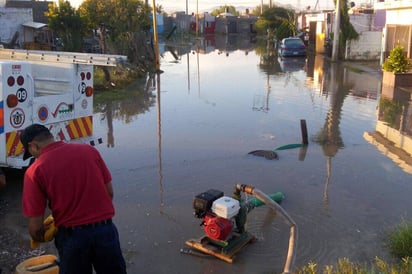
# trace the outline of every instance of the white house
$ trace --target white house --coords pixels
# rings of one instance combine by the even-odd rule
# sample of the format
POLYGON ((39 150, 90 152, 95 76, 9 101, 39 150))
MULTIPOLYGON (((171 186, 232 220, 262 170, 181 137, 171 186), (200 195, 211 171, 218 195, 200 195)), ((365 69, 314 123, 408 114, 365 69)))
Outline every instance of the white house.
POLYGON ((53 3, 48 1, 34 1, 12 0, 0 0, 0 44, 1 44, 7 47, 16 48, 20 48, 37 43, 49 44, 52 41, 48 31, 44 31, 48 19, 44 16, 44 12, 48 10, 48 4, 53 3))
POLYGON ((412 1, 408 0, 402 0, 398 1, 394 0, 383 0, 375 3, 374 8, 377 10, 386 10, 386 24, 383 30, 382 43, 382 51, 381 62, 383 62, 389 54, 390 50, 392 50, 396 45, 400 45, 404 47, 406 56, 410 58, 412 57, 412 47, 411 43, 412 39, 412 1))

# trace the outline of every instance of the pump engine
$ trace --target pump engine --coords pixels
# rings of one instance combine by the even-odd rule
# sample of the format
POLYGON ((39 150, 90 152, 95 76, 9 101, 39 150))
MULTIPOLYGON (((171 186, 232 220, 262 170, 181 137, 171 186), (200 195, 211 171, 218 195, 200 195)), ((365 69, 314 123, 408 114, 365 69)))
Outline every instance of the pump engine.
MULTIPOLYGON (((223 192, 215 189, 210 189, 195 196, 193 203, 194 213, 195 217, 201 219, 201 226, 206 234, 198 239, 191 239, 186 241, 186 245, 196 250, 190 250, 181 249, 181 253, 192 254, 198 254, 197 251, 214 256, 227 262, 232 263, 235 257, 236 253, 249 243, 256 241, 256 238, 246 230, 247 215, 251 210, 265 204, 256 197, 249 199, 242 198, 242 193, 254 195, 256 191, 253 186, 245 185, 235 185, 234 191, 232 197, 225 196, 223 192)), ((282 200, 284 196, 282 192, 278 192, 269 196, 269 198, 278 203, 282 200)), ((258 191, 258 195, 267 201, 267 198, 258 191)))
POLYGON ((225 241, 230 238, 234 231, 237 231, 236 219, 240 210, 240 204, 239 200, 224 195, 222 191, 211 189, 194 197, 193 206, 195 211, 194 214, 197 218, 202 219, 201 226, 208 237, 213 240, 220 241, 225 241))

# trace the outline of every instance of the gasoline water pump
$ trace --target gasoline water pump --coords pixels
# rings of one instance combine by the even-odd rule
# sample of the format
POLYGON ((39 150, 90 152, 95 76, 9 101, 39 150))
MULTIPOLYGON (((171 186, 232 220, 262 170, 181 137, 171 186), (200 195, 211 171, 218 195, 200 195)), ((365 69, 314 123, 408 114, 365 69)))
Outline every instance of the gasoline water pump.
MULTIPOLYGON (((247 214, 253 209, 264 204, 259 198, 252 198, 247 201, 241 196, 241 192, 245 192, 254 188, 246 185, 236 185, 232 197, 224 195, 224 192, 214 189, 210 189, 195 196, 193 201, 194 217, 201 219, 201 226, 205 234, 199 239, 193 239, 186 241, 186 245, 198 251, 214 256, 227 262, 232 263, 236 253, 249 243, 253 242, 257 239, 246 231, 245 227, 247 220, 247 214)), ((280 203, 284 197, 282 191, 268 196, 275 202, 280 203)), ((195 252, 186 251, 185 253, 193 254, 195 252)))

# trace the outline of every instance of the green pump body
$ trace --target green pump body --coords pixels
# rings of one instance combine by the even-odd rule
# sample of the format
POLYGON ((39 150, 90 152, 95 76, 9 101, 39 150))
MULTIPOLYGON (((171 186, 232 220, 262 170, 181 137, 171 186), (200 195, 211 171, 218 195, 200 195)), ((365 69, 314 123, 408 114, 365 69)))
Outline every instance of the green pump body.
MULTIPOLYGON (((246 232, 245 226, 247 219, 247 215, 250 211, 256 207, 260 207, 260 206, 264 205, 264 203, 255 197, 247 201, 245 201, 241 196, 239 191, 239 193, 235 191, 234 195, 233 193, 233 198, 238 200, 240 205, 240 208, 238 213, 235 219, 237 229, 239 233, 243 233, 246 232)), ((268 196, 274 201, 280 204, 281 202, 284 198, 284 194, 281 192, 277 192, 268 196)))

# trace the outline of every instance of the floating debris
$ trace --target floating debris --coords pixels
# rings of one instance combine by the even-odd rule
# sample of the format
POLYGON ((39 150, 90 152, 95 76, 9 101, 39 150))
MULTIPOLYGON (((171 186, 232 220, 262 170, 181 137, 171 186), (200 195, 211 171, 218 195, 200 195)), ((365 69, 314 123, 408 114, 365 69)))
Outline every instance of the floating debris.
POLYGON ((278 154, 274 151, 270 150, 256 150, 248 153, 256 156, 264 157, 269 160, 273 160, 274 159, 278 160, 279 158, 278 154))

